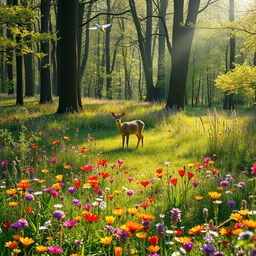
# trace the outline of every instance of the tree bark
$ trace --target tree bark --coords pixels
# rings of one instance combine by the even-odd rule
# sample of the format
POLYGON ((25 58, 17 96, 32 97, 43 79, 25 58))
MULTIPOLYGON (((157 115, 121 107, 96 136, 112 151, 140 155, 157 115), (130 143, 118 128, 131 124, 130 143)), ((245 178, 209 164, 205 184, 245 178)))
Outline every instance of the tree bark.
MULTIPOLYGON (((52 93, 51 82, 50 61, 50 51, 49 40, 45 40, 40 42, 41 48, 41 52, 45 54, 47 56, 42 57, 41 61, 40 78, 40 99, 39 103, 42 104, 48 103, 52 103, 52 93)), ((51 7, 51 0, 41 0, 41 33, 49 33, 50 9, 51 7)))
POLYGON ((170 108, 184 109, 184 103, 188 70, 188 66, 189 62, 191 47, 194 35, 195 26, 198 14, 200 4, 200 0, 190 0, 188 5, 188 9, 185 24, 183 24, 184 0, 174 0, 174 10, 173 31, 173 35, 172 42, 173 46, 172 51, 172 58, 171 62, 172 66, 170 80, 169 90, 167 102, 167 107, 170 108))
POLYGON ((133 19, 137 33, 140 52, 143 67, 146 83, 146 93, 147 93, 146 97, 146 101, 153 101, 154 99, 154 91, 152 74, 152 70, 150 70, 150 67, 148 62, 147 61, 146 53, 145 48, 144 38, 142 32, 141 26, 138 18, 135 4, 134 0, 129 0, 129 4, 130 6, 133 19))
POLYGON ((77 44, 78 22, 77 16, 78 16, 78 0, 58 0, 58 12, 57 12, 59 24, 59 32, 58 34, 60 38, 57 43, 58 53, 59 51, 58 66, 59 66, 58 71, 61 74, 58 74, 58 82, 60 90, 59 99, 59 105, 57 113, 78 112, 81 110, 79 106, 79 102, 78 77, 78 65, 77 44))

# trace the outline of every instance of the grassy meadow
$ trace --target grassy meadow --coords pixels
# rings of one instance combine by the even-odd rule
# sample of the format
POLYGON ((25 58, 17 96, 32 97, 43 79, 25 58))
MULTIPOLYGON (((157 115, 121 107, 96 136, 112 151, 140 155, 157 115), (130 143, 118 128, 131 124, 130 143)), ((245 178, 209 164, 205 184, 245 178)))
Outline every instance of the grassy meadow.
POLYGON ((14 98, 3 97, 0 103, 0 158, 2 169, 0 176, 0 215, 0 255, 118 255, 255 255, 255 221, 256 125, 255 111, 248 109, 229 111, 201 108, 186 108, 184 112, 166 111, 164 105, 130 101, 111 101, 83 98, 84 112, 79 114, 56 115, 57 104, 38 105, 36 98, 27 99, 24 107, 14 106, 14 98), (126 112, 122 122, 138 119, 145 123, 144 136, 144 147, 136 148, 137 136, 131 135, 128 149, 120 147, 122 140, 110 112, 119 113, 126 112), (231 227, 222 227, 221 223, 230 218, 235 224, 231 227))

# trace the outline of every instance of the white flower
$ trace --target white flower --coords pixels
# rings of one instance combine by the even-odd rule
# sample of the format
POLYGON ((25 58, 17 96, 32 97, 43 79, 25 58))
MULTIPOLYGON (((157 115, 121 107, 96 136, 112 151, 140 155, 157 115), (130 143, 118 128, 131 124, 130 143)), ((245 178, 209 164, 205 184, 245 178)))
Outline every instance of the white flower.
POLYGON ((165 163, 166 166, 169 166, 170 164, 169 160, 168 162, 167 160, 165 163))
POLYGON ((173 245, 175 243, 171 241, 167 241, 166 240, 165 245, 173 245))
POLYGON ((180 252, 174 252, 170 255, 173 256, 181 256, 180 252))
POLYGON ((62 208, 64 206, 61 204, 55 204, 54 207, 57 208, 62 208))
POLYGON ((36 195, 40 195, 44 192, 41 191, 37 191, 32 194, 36 195))
POLYGON ((100 203, 95 201, 91 204, 94 206, 98 206, 99 204, 100 203))
POLYGON ((169 235, 175 234, 174 233, 174 231, 172 230, 166 230, 166 234, 169 235))
POLYGON ((95 198, 95 200, 100 202, 104 200, 101 198, 95 198))
POLYGON ((101 210, 105 210, 107 206, 106 202, 102 201, 99 205, 99 207, 101 210))
POLYGON ((122 190, 123 188, 126 192, 128 189, 126 187, 122 187, 122 190))
POLYGON ((229 191, 225 191, 226 194, 233 194, 233 192, 228 190, 229 191))
POLYGON ((7 187, 5 186, 0 186, 0 188, 6 189, 5 188, 7 187))

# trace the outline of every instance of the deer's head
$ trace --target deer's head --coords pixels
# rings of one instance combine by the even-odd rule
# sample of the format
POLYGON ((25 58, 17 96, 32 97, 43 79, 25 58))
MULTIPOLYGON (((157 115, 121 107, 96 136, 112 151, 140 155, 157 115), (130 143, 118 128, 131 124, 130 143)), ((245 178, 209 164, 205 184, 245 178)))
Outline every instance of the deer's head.
POLYGON ((112 116, 116 119, 116 122, 121 122, 121 118, 126 114, 124 112, 120 114, 116 114, 112 112, 112 116))

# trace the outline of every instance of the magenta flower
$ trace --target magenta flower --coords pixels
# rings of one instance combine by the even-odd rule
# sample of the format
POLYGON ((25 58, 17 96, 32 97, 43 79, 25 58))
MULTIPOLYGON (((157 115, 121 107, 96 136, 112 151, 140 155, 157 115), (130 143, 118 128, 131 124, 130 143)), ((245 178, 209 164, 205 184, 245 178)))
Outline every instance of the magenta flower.
POLYGON ((69 220, 64 222, 63 221, 63 226, 66 227, 70 228, 76 225, 77 223, 77 221, 73 220, 69 220))
POLYGON ((256 165, 252 166, 254 167, 251 167, 252 172, 250 173, 252 174, 256 174, 256 165))
POLYGON ((90 141, 94 141, 95 139, 92 137, 89 138, 90 141))
POLYGON ((212 160, 211 159, 210 157, 205 157, 203 161, 203 163, 207 163, 212 160))
POLYGON ((56 210, 58 211, 53 212, 52 217, 58 219, 64 218, 65 216, 64 212, 60 210, 56 210))
POLYGON ((129 177, 127 178, 129 182, 134 181, 134 178, 133 177, 129 177))
POLYGON ((55 163, 59 160, 56 158, 52 158, 54 159, 50 160, 51 163, 55 163))
POLYGON ((115 164, 111 164, 110 166, 112 169, 116 167, 117 165, 115 164))
POLYGON ((115 179, 111 178, 110 180, 109 178, 109 182, 113 183, 114 181, 115 183, 115 179))
POLYGON ((91 208, 92 210, 92 205, 85 205, 83 206, 84 210, 89 211, 91 208))
POLYGON ((119 166, 120 165, 121 165, 126 161, 119 159, 118 161, 119 166))
POLYGON ((53 197, 57 197, 59 194, 59 192, 55 190, 51 191, 51 193, 53 197))
POLYGON ((53 253, 60 253, 64 251, 65 250, 56 246, 48 246, 48 250, 53 253))
POLYGON ((45 192, 50 193, 53 188, 51 187, 47 187, 49 188, 45 188, 44 191, 45 192))

